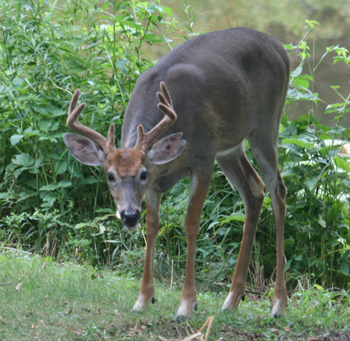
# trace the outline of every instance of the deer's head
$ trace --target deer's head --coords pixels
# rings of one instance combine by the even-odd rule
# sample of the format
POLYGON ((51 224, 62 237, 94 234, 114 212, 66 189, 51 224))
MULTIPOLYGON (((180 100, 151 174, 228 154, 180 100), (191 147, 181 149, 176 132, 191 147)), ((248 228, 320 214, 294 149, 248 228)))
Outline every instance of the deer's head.
POLYGON ((76 91, 73 96, 70 104, 67 122, 68 127, 82 135, 67 133, 63 136, 65 144, 73 157, 84 164, 94 166, 103 166, 106 173, 109 186, 117 207, 117 217, 121 219, 125 228, 130 231, 136 230, 140 218, 142 197, 146 190, 154 182, 154 165, 167 163, 176 158, 182 151, 187 141, 181 140, 182 133, 172 134, 156 142, 157 137, 172 125, 177 117, 173 107, 171 98, 164 83, 160 82, 161 92, 156 93, 159 99, 158 108, 166 115, 149 133, 144 133, 143 126, 139 125, 137 129, 138 136, 135 148, 116 149, 114 136, 115 128, 114 124, 110 125, 107 139, 92 129, 85 126, 78 121, 78 117, 85 107, 85 102, 76 107, 80 92, 76 91))

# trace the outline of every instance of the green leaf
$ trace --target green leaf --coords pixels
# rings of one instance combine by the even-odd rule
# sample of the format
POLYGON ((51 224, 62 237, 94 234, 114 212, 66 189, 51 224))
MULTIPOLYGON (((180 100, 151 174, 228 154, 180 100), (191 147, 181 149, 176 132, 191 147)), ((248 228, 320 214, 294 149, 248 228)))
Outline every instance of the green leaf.
POLYGON ((347 172, 348 173, 350 173, 350 163, 349 163, 344 159, 341 158, 337 156, 334 156, 334 160, 337 167, 347 172))
POLYGON ((98 213, 102 213, 115 214, 115 211, 111 210, 113 209, 107 208, 100 208, 102 209, 97 209, 96 212, 98 213))
POLYGON ((172 11, 170 7, 162 6, 162 8, 166 14, 170 16, 171 18, 172 14, 172 11))
POLYGON ((324 292, 324 288, 321 286, 317 284, 314 284, 314 287, 319 290, 319 291, 324 292))
POLYGON ((299 255, 295 257, 296 262, 297 261, 301 261, 303 258, 303 256, 301 255, 299 255))
POLYGON ((50 136, 41 136, 39 139, 39 141, 49 140, 50 142, 57 143, 57 139, 53 138, 50 136))
POLYGON ((51 159, 58 160, 61 158, 61 155, 53 153, 49 154, 49 156, 51 159))
POLYGON ((340 269, 343 274, 343 275, 348 276, 349 274, 349 267, 347 263, 343 262, 341 262, 341 264, 340 269))
POLYGON ((15 145, 19 143, 20 141, 24 136, 25 135, 21 135, 15 134, 10 137, 11 145, 15 145))
POLYGON ((58 186, 55 184, 50 184, 43 186, 38 190, 43 191, 49 191, 57 189, 58 186))
POLYGON ((61 188, 65 187, 69 187, 72 186, 72 182, 68 180, 63 180, 59 182, 57 186, 58 187, 63 187, 61 188))
POLYGON ((293 144, 281 144, 280 147, 283 148, 287 149, 291 151, 295 154, 299 156, 300 157, 304 156, 303 155, 303 152, 302 154, 299 148, 297 147, 300 147, 293 144))
POLYGON ((19 194, 20 200, 17 201, 21 201, 33 196, 35 196, 37 193, 33 191, 29 190, 26 190, 24 191, 19 194))
POLYGON ((296 77, 300 75, 302 71, 302 67, 300 64, 295 70, 291 72, 290 77, 296 77))
POLYGON ((90 178, 82 180, 82 183, 87 184, 93 184, 101 182, 101 180, 96 178, 90 178))
POLYGON ((34 162, 34 158, 28 154, 26 153, 22 153, 24 154, 18 154, 12 159, 12 163, 18 166, 29 166, 33 164, 34 162))
POLYGON ((289 100, 307 100, 314 101, 316 104, 320 99, 318 98, 318 94, 316 93, 309 92, 309 90, 304 88, 302 90, 306 92, 298 91, 298 89, 294 87, 292 87, 288 89, 287 96, 289 100))
MULTIPOLYGON (((47 110, 51 115, 52 113, 52 117, 57 117, 67 115, 67 112, 60 107, 58 107, 50 103, 47 108, 47 110)), ((58 123, 57 121, 56 123, 58 123)))
POLYGON ((305 181, 305 182, 308 187, 310 191, 315 187, 319 178, 317 177, 319 176, 314 176, 309 178, 305 181))
POLYGON ((38 130, 34 130, 32 129, 34 128, 31 127, 27 128, 24 132, 26 137, 37 136, 35 135, 40 135, 40 131, 38 130))
POLYGON ((122 59, 119 60, 115 63, 118 68, 124 73, 128 73, 128 71, 125 66, 128 62, 128 60, 122 59))
POLYGON ((285 269, 284 270, 286 273, 289 269, 293 260, 291 258, 290 261, 289 259, 285 265, 285 269))
POLYGON ((287 139, 289 138, 282 140, 282 144, 294 144, 306 149, 314 147, 313 146, 313 144, 308 142, 306 143, 300 140, 295 138, 293 139, 287 139))
POLYGON ((56 200, 56 197, 55 196, 51 194, 47 194, 47 195, 43 197, 43 199, 44 203, 40 206, 45 207, 52 207, 52 206, 56 200))
POLYGON ((51 120, 43 120, 38 123, 38 125, 41 130, 48 131, 57 130, 59 127, 59 123, 51 120))
POLYGON ((285 130, 279 134, 280 137, 285 138, 294 138, 297 134, 297 127, 296 129, 295 125, 291 124, 285 130))
POLYGON ((80 223, 76 224, 74 228, 76 229, 80 229, 87 226, 89 227, 93 224, 90 222, 86 222, 88 223, 80 223))
POLYGON ((309 88, 309 82, 307 80, 299 78, 298 78, 293 81, 293 82, 295 86, 305 88, 309 88))
POLYGON ((23 83, 24 83, 26 82, 22 79, 17 77, 13 79, 12 82, 12 83, 17 89, 21 87, 23 83))
POLYGON ((110 4, 109 2, 107 2, 102 6, 101 10, 102 9, 104 12, 110 4))
POLYGON ((55 174, 58 175, 63 174, 67 169, 67 165, 66 161, 61 159, 62 160, 57 160, 54 167, 55 174))
POLYGON ((73 177, 79 178, 83 179, 84 177, 83 172, 82 172, 80 164, 75 160, 73 162, 69 164, 68 170, 73 177))
POLYGON ((5 192, 1 193, 0 194, 0 199, 4 199, 12 197, 11 196, 9 193, 5 192))
POLYGON ((222 221, 221 220, 221 224, 228 223, 232 221, 239 221, 244 222, 245 220, 245 214, 242 212, 237 212, 233 214, 227 218, 222 221))
POLYGON ((320 214, 317 221, 323 228, 326 228, 327 227, 326 222, 320 214))

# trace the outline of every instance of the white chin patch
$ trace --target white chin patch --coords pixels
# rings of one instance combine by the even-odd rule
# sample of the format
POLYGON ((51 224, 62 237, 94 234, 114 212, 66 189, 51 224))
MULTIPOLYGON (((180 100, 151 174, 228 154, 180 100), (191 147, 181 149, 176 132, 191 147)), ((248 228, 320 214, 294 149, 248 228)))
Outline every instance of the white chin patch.
POLYGON ((121 219, 121 217, 119 212, 117 209, 116 216, 118 219, 121 219))
POLYGON ((126 226, 128 225, 123 225, 124 229, 130 232, 132 232, 136 230, 136 229, 140 227, 140 224, 136 224, 136 225, 132 227, 126 226))

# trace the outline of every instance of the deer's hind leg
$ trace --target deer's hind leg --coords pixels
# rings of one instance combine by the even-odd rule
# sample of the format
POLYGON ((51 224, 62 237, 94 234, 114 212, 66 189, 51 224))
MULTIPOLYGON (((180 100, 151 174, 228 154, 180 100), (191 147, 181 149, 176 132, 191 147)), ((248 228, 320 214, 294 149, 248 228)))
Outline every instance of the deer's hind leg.
POLYGON ((236 266, 232 281, 231 288, 222 308, 224 310, 232 310, 236 308, 245 295, 245 286, 252 249, 259 217, 266 189, 262 181, 248 161, 245 155, 242 144, 229 154, 217 156, 217 161, 229 181, 239 192, 245 204, 245 221, 242 241, 236 266))
POLYGON ((287 191, 278 168, 277 157, 277 136, 278 130, 276 129, 276 136, 272 135, 261 138, 262 134, 256 134, 249 139, 250 145, 255 156, 265 182, 270 194, 276 227, 277 260, 276 261, 276 279, 274 287, 274 298, 272 312, 271 314, 273 317, 284 316, 287 304, 287 295, 284 271, 285 264, 284 245, 284 225, 286 210, 285 200, 287 191))

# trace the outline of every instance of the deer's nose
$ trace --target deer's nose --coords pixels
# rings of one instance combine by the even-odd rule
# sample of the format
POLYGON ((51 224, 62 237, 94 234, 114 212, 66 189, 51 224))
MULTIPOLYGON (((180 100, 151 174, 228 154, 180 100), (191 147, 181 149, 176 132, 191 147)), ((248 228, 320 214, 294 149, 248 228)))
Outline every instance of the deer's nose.
POLYGON ((130 227, 134 227, 140 218, 141 214, 142 213, 138 210, 125 210, 121 212, 121 218, 126 225, 130 227))

